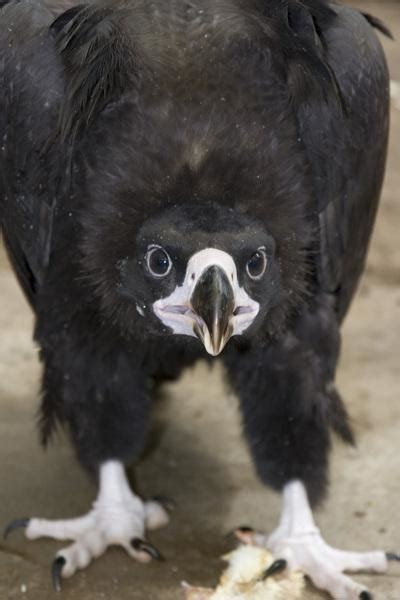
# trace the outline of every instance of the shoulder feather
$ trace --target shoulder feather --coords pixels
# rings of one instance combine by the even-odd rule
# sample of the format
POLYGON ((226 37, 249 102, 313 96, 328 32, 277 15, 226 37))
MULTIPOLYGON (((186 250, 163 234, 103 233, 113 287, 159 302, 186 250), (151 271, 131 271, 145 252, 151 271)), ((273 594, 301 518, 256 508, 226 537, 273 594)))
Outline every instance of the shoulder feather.
POLYGON ((80 5, 76 6, 59 16, 54 22, 51 27, 60 54, 64 65, 66 81, 65 97, 60 117, 60 131, 62 138, 75 139, 94 119, 97 114, 109 103, 119 97, 132 86, 135 76, 135 56, 133 41, 124 27, 127 11, 123 9, 116 9, 105 7, 80 5))

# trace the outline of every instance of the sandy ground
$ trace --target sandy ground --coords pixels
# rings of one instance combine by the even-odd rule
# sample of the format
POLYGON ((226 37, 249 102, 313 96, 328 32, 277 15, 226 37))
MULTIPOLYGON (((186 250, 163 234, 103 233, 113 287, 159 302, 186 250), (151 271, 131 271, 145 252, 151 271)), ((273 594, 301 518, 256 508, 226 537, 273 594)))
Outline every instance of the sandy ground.
MULTIPOLYGON (((165 387, 163 402, 159 402, 154 437, 157 441, 134 471, 141 493, 147 496, 160 493, 173 497, 178 507, 169 526, 151 535, 152 541, 167 555, 167 563, 141 566, 133 562, 120 549, 111 549, 85 571, 64 584, 62 599, 179 600, 181 580, 205 584, 214 584, 222 566, 218 558, 232 543, 223 536, 233 527, 244 522, 269 532, 277 525, 281 498, 258 483, 241 436, 235 398, 224 388, 219 365, 212 370, 200 363, 195 369, 187 372, 179 383, 165 387)), ((383 199, 366 274, 344 328, 344 345, 338 379, 358 435, 358 448, 353 450, 336 443, 332 457, 332 481, 330 498, 318 513, 318 522, 327 540, 339 547, 350 549, 378 548, 400 550, 400 522, 398 515, 400 488, 400 457, 399 453, 400 409, 398 394, 400 363, 400 249, 398 232, 400 227, 400 97, 396 108, 393 104, 390 158, 383 199)), ((95 490, 75 461, 67 440, 61 436, 47 454, 38 446, 35 428, 35 417, 40 371, 36 350, 31 341, 32 317, 4 257, 0 254, 0 502, 0 526, 19 516, 33 515, 52 518, 75 516, 86 512, 95 495, 95 490)), ((46 600, 54 597, 49 578, 49 565, 60 544, 52 541, 28 542, 18 532, 8 541, 0 544, 0 599, 46 600)), ((393 565, 386 576, 359 576, 374 592, 374 598, 400 600, 400 566, 393 565)), ((400 40, 400 3, 379 1, 359 3, 385 20, 400 40)), ((383 40, 391 66, 393 79, 400 82, 400 44, 383 40)), ((308 587, 304 597, 308 599, 327 598, 308 587)))

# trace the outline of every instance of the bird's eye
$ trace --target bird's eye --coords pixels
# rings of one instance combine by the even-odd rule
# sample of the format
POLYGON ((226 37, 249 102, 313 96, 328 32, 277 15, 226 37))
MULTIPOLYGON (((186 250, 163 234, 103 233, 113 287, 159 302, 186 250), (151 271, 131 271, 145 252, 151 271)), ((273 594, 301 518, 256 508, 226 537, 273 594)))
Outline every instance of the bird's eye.
POLYGON ((255 280, 259 280, 264 275, 267 265, 267 257, 265 249, 261 247, 253 254, 249 260, 246 265, 246 269, 247 273, 251 279, 255 280))
POLYGON ((146 256, 147 267, 150 274, 154 276, 159 278, 164 277, 169 274, 172 267, 172 262, 168 254, 162 247, 153 245, 149 247, 146 256))

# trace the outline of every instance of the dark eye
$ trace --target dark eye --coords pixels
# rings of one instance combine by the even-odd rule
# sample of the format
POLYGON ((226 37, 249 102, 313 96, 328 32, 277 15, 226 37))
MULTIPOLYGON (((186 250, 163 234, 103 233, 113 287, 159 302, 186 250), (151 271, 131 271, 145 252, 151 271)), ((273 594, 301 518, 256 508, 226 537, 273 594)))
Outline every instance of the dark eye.
POLYGON ((146 255, 146 259, 148 271, 155 277, 165 277, 170 271, 172 267, 172 262, 168 254, 162 247, 158 246, 150 246, 146 255))
POLYGON ((250 278, 254 280, 258 280, 262 277, 265 272, 267 265, 267 257, 266 252, 264 248, 259 248, 250 258, 246 265, 246 271, 250 278))

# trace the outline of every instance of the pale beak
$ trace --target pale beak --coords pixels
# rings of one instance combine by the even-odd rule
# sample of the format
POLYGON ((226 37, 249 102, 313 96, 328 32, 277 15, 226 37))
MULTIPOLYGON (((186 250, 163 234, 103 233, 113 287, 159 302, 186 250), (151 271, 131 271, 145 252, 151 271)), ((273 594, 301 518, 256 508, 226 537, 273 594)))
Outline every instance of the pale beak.
POLYGON ((212 265, 204 271, 196 284, 190 299, 191 308, 199 318, 194 321, 193 330, 196 335, 203 343, 208 353, 214 356, 220 354, 233 333, 233 327, 231 321, 235 308, 235 300, 233 288, 226 274, 223 269, 216 265, 212 265))
POLYGON ((202 341, 208 353, 214 356, 221 352, 231 336, 243 334, 251 325, 258 314, 260 305, 257 301, 250 297, 245 289, 239 285, 236 267, 233 258, 224 251, 214 248, 205 248, 192 256, 188 262, 184 280, 170 294, 155 301, 153 305, 153 310, 158 319, 175 334, 197 337, 202 341))

